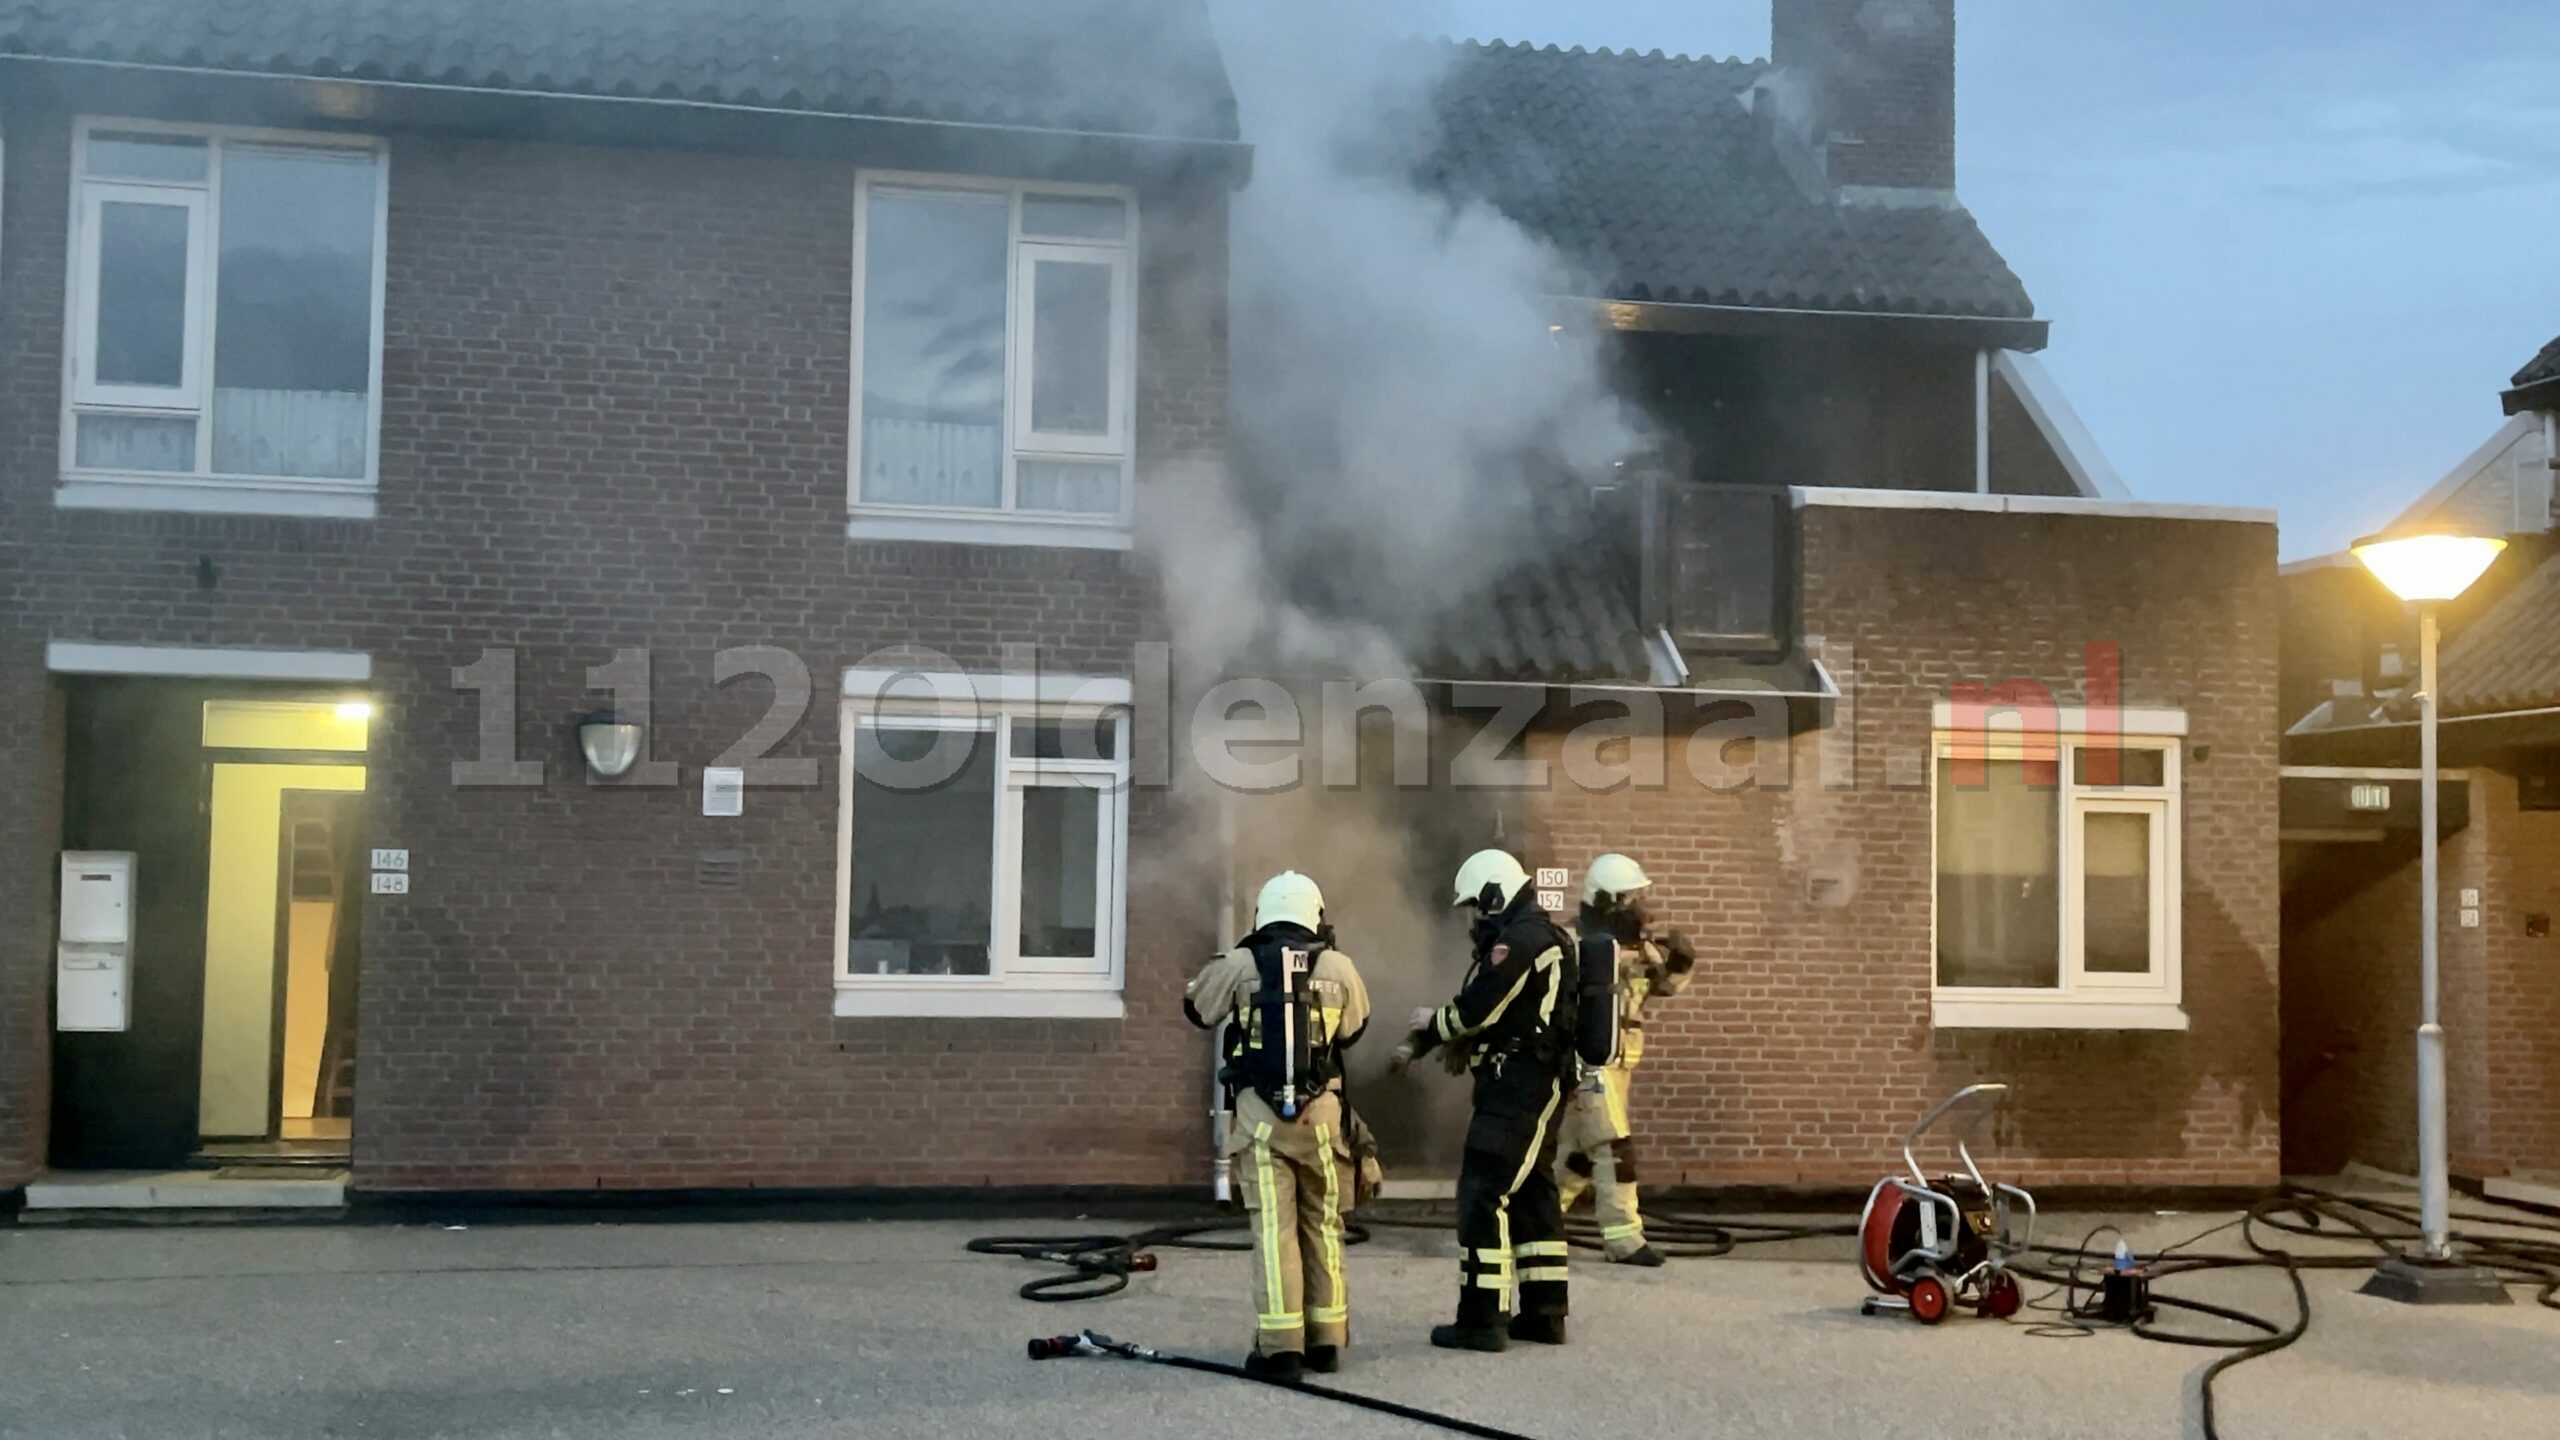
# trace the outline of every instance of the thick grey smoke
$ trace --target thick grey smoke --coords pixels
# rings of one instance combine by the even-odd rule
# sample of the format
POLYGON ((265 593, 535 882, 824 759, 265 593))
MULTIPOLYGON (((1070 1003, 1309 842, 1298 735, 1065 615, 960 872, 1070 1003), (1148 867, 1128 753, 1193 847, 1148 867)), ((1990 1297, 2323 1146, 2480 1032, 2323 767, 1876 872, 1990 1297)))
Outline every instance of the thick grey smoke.
MULTIPOLYGON (((1491 582, 1517 563, 1558 563, 1544 519, 1571 503, 1536 491, 1569 473, 1604 473, 1643 443, 1633 412, 1617 398, 1594 336, 1577 326, 1554 330, 1551 295, 1575 293, 1571 267, 1552 249, 1486 206, 1452 201, 1419 180, 1434 142, 1432 92, 1460 53, 1452 44, 1383 35, 1369 12, 1337 0, 1222 0, 1213 9, 1254 157, 1254 178, 1232 213, 1232 463, 1157 489, 1142 512, 1141 539, 1166 587, 1178 655, 1191 692, 1222 674, 1411 676, 1428 667, 1440 638, 1481 620, 1491 582)), ((1411 1007, 1444 1000, 1464 971, 1464 932, 1446 905, 1448 877, 1466 851, 1502 840, 1494 808, 1445 785, 1445 735, 1430 792, 1399 792, 1387 783, 1385 754, 1362 753, 1358 790, 1316 788, 1322 761, 1309 746, 1302 789, 1269 796, 1194 794, 1193 812, 1231 837, 1239 906, 1268 873, 1294 867, 1315 876, 1378 1007, 1373 1042, 1354 1058, 1354 1096, 1387 1143, 1390 1170, 1452 1174, 1463 1125, 1463 1088, 1436 1074, 1393 1083, 1376 1073, 1411 1007)))
POLYGON ((1145 521, 1194 659, 1229 658, 1384 675, 1398 651, 1416 661, 1483 596, 1481 578, 1544 546, 1530 485, 1560 467, 1601 473, 1641 444, 1633 413, 1618 400, 1594 337, 1580 327, 1552 330, 1550 296, 1572 289, 1572 268, 1549 247, 1483 204, 1457 203, 1419 183, 1416 172, 1436 141, 1431 96, 1459 50, 1449 43, 1388 36, 1362 8, 1329 0, 1279 5, 1223 0, 1214 11, 1254 158, 1254 177, 1232 214, 1232 457, 1226 484, 1190 485, 1145 521))

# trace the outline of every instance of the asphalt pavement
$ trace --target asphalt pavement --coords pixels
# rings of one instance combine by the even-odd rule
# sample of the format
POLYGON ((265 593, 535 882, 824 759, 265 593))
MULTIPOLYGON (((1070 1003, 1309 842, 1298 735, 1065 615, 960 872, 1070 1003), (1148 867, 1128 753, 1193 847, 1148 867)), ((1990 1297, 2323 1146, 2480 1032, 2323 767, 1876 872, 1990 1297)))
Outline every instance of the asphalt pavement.
MULTIPOLYGON (((1235 1360, 1251 1336, 1243 1258, 1177 1251, 1120 1297, 1057 1307, 1017 1298, 1030 1264, 963 1251, 973 1232, 1134 1228, 1064 1216, 1055 1222, 614 1223, 0 1230, 0 1437, 428 1437, 815 1440, 825 1437, 1427 1436, 1428 1428, 1240 1381, 1101 1359, 1030 1363, 1026 1338, 1088 1326, 1171 1350, 1235 1360)), ((1572 1345, 1486 1356, 1433 1351, 1425 1337, 1454 1301, 1454 1245, 1444 1233, 1393 1229, 1351 1252, 1354 1346, 1339 1385, 1539 1437, 2171 1437, 2199 1434, 2196 1376, 2212 1354, 2104 1332, 2070 1338, 2026 1324, 1959 1318, 1935 1328, 1857 1313, 1863 1289, 1843 1240, 1806 1241, 1647 1271, 1576 1262, 1572 1345)), ((2416 1311, 2354 1294, 2355 1274, 2313 1275, 2314 1323, 2299 1346, 2239 1367, 2220 1387, 2225 1440, 2437 1436, 2546 1440, 2560 1432, 2560 1312, 2533 1307, 2416 1311)), ((2191 1279, 2181 1292, 2284 1318, 2292 1297, 2281 1273, 2253 1270, 2191 1279)), ((2231 1217, 2175 1214, 2124 1219, 2144 1249, 2231 1217)), ((2046 1230, 2077 1241, 2091 1217, 2062 1217, 2046 1230)))

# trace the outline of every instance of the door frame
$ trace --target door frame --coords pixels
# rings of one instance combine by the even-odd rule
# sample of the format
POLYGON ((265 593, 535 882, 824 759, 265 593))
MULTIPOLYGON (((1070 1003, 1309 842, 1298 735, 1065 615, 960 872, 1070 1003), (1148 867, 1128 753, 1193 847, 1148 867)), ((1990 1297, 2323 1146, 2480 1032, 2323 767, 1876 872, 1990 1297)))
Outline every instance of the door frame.
MULTIPOLYGON (((199 811, 204 819, 204 843, 208 849, 205 881, 209 884, 216 770, 232 765, 351 768, 363 771, 368 787, 373 777, 369 736, 367 751, 338 751, 237 747, 200 747, 199 811)), ((268 1099, 265 1131, 258 1134, 196 1134, 196 1153, 201 1154, 206 1146, 279 1141, 281 1134, 281 1049, 282 965, 270 979, 276 988, 271 1003, 268 1067, 268 1099)), ((199 940, 195 958, 199 974, 195 1023, 201 1038, 207 992, 201 975, 208 958, 202 934, 208 903, 198 902, 199 940)), ((279 792, 277 843, 282 848, 289 844, 284 818, 285 797, 295 794, 350 794, 361 800, 367 791, 296 790, 287 786, 279 792)), ((276 947, 289 943, 289 911, 283 900, 286 876, 279 872, 276 902, 278 907, 276 947)), ((307 703, 330 696, 208 695, 206 699, 272 699, 284 703, 307 703)), ((204 1059, 200 1038, 196 1061, 197 1108, 200 1114, 204 1059)))

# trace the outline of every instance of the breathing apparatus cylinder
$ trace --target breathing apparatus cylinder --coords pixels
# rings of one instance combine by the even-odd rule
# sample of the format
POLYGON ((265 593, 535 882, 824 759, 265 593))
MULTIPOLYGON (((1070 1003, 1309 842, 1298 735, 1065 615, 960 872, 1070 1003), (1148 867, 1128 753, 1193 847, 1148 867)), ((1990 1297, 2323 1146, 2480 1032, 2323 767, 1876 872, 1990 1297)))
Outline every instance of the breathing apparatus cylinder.
POLYGON ((1580 939, 1577 958, 1578 990, 1574 1049, 1584 1064, 1596 1067, 1605 1066, 1617 1059, 1620 1041, 1617 939, 1604 930, 1596 929, 1580 939))

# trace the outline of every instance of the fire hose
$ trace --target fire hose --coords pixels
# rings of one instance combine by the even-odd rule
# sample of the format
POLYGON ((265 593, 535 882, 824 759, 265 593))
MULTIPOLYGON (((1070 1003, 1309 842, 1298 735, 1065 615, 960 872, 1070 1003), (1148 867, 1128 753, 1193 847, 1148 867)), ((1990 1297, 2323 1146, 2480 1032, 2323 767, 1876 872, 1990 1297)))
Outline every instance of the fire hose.
POLYGON ((1089 1330, 1076 1335, 1032 1339, 1027 1347, 1032 1360, 1088 1356, 1102 1356, 1238 1378, 1324 1398, 1486 1440, 1532 1440, 1519 1433, 1375 1397, 1302 1380, 1286 1381, 1255 1375, 1243 1367, 1197 1357, 1160 1352, 1144 1345, 1122 1342, 1089 1330))
MULTIPOLYGON (((2233 1220, 2153 1253, 2146 1265, 2152 1307, 2240 1328, 2236 1335, 2167 1327, 2156 1312, 2117 1325, 2143 1340, 2224 1351, 2198 1377, 2205 1440, 2220 1440, 2215 1384, 2235 1366, 2293 1345, 2308 1332, 2312 1316, 2305 1271, 2368 1269, 2377 1258, 2403 1252, 2419 1238, 2418 1215, 2411 1206, 2290 1185, 2233 1220), (2254 1268, 2280 1270, 2292 1289, 2294 1313, 2280 1321, 2226 1305, 2161 1292, 2156 1286, 2183 1276, 2254 1268), (2367 1253, 2303 1255, 2281 1244, 2281 1237, 2358 1243, 2367 1253), (2235 1227, 2250 1254, 2188 1254, 2190 1246, 2235 1227)), ((1154 1248, 1249 1251, 1251 1242, 1232 1221, 1206 1221, 1115 1235, 987 1238, 968 1242, 974 1253, 1013 1255, 1066 1268, 1022 1285, 1023 1298, 1046 1302, 1097 1298, 1126 1289, 1129 1275, 1155 1269, 1154 1248)), ((2512 1284, 2533 1285, 2536 1303, 2560 1311, 2560 1223, 2464 1212, 2453 1218, 2466 1227, 2498 1227, 2527 1234, 2492 1234, 2473 1228, 2453 1232, 2456 1255, 2512 1284)), ((1032 1359, 1102 1355, 1268 1383, 1470 1435, 1526 1440, 1513 1432, 1313 1383, 1272 1380, 1221 1362, 1160 1352, 1090 1333, 1030 1342, 1032 1359)), ((2112 1257, 2091 1247, 2102 1226, 2077 1246, 2037 1245, 2029 1251, 2047 1264, 2009 1263, 2018 1276, 2054 1286, 2029 1308, 2062 1317, 2057 1321, 2020 1319, 2031 1335, 2087 1335, 2108 1322, 2081 1295, 2095 1290, 2086 1269, 2112 1257)), ((1648 1240, 1668 1256, 1688 1258, 1720 1257, 1745 1244, 1857 1234, 1852 1223, 1781 1224, 1658 1211, 1647 1218, 1648 1240)), ((1568 1220, 1568 1238, 1580 1248, 1598 1248, 1596 1229, 1585 1217, 1568 1220)), ((1445 1228, 1446 1221, 1365 1217, 1366 1227, 1445 1228)), ((1370 1229, 1346 1226, 1345 1243, 1366 1241, 1370 1229)))

